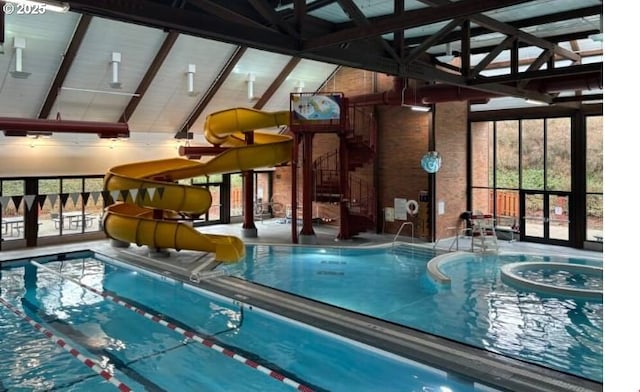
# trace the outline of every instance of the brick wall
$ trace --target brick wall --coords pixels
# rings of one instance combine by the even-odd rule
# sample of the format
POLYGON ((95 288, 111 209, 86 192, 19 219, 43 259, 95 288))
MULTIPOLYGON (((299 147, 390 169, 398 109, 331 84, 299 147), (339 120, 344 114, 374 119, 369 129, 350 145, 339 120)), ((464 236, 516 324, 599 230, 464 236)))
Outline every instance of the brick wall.
MULTIPOLYGON (((384 219, 383 207, 393 207, 394 197, 418 201, 420 191, 429 189, 429 176, 420 166, 421 157, 428 151, 430 125, 434 114, 413 111, 405 106, 376 106, 374 113, 378 120, 378 161, 356 170, 354 176, 374 184, 374 175, 377 176, 379 209, 378 214, 381 223, 384 219)), ((434 200, 445 200, 446 214, 437 218, 437 237, 447 227, 456 224, 459 215, 466 207, 466 144, 467 106, 466 102, 438 104, 439 125, 436 121, 436 148, 443 156, 443 167, 437 175, 437 193, 434 200)), ((343 92, 346 97, 390 90, 394 87, 394 77, 378 74, 374 84, 374 74, 368 71, 351 69, 342 67, 326 84, 323 91, 343 92)), ((274 201, 287 205, 291 203, 291 167, 277 168, 274 178, 274 201)), ((419 203, 421 211, 416 217, 408 218, 415 224, 416 236, 430 239, 428 203, 419 203)), ((314 158, 338 148, 338 139, 336 135, 322 134, 314 137, 314 158)), ((339 220, 338 206, 325 203, 314 203, 314 215, 339 220)), ((384 222, 384 232, 396 233, 403 221, 384 222)), ((298 183, 301 190, 302 178, 300 168, 298 174, 298 183)), ((302 193, 298 192, 298 200, 300 204, 302 193)), ((404 234, 410 234, 408 229, 404 234)))
MULTIPOLYGON (((471 139, 472 147, 471 145, 473 164, 471 165, 472 177, 472 186, 494 186, 490 183, 489 170, 491 167, 489 160, 493 158, 493 122, 476 122, 472 124, 471 139)), ((487 213, 492 211, 492 207, 490 204, 490 191, 482 189, 477 189, 472 196, 473 204, 473 211, 479 210, 487 213)))
MULTIPOLYGON (((292 168, 290 166, 276 168, 273 183, 273 201, 281 204, 285 206, 290 206, 291 202, 291 190, 292 168)), ((313 139, 313 157, 315 159, 329 152, 335 151, 338 147, 338 136, 333 134, 316 134, 313 139)), ((339 209, 337 204, 325 203, 318 203, 314 202, 312 209, 314 218, 316 217, 334 220, 332 224, 338 224, 339 220, 339 209)), ((302 144, 298 148, 298 163, 297 176, 298 186, 297 201, 299 210, 298 213, 301 214, 302 196, 302 144)), ((284 217, 285 211, 281 213, 275 213, 275 217, 284 217)))
POLYGON ((466 101, 463 102, 446 102, 436 104, 434 124, 435 128, 435 142, 436 150, 442 155, 442 167, 436 175, 435 211, 436 215, 436 238, 446 237, 454 234, 445 228, 454 227, 458 224, 460 214, 466 210, 467 193, 466 174, 467 161, 466 157, 468 105, 466 101), (444 203, 445 214, 439 215, 437 209, 440 202, 444 203))
MULTIPOLYGON (((428 189, 428 174, 420 167, 420 160, 427 151, 428 145, 429 125, 431 117, 430 113, 412 111, 408 108, 399 106, 380 106, 377 108, 379 124, 378 167, 377 171, 381 209, 387 207, 394 207, 394 198, 401 198, 418 201, 419 191, 428 189)), ((414 222, 416 236, 426 238, 429 231, 427 216, 422 214, 407 220, 414 222)), ((395 234, 404 221, 384 222, 384 232, 395 234)), ((428 205, 420 203, 421 208, 425 209, 428 205)), ((402 234, 410 234, 408 228, 402 234)))

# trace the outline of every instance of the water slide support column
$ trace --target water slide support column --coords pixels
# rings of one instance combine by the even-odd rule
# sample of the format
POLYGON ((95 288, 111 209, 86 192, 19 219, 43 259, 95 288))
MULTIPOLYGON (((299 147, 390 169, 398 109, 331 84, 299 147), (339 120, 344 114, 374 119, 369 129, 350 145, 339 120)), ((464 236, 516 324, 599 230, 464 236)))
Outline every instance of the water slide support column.
MULTIPOLYGON (((241 233, 244 238, 255 238, 258 236, 256 227, 254 221, 254 203, 253 199, 254 193, 254 179, 253 170, 248 170, 243 172, 244 196, 244 205, 243 212, 244 210, 243 224, 241 233)), ((254 143, 254 132, 249 130, 248 132, 244 132, 246 145, 250 145, 254 143)))
POLYGON ((292 169, 291 178, 291 216, 292 244, 299 244, 298 238, 297 227, 297 182, 297 173, 299 141, 300 141, 298 132, 293 132, 293 138, 294 140, 293 147, 291 165, 291 171, 292 169))
POLYGON ((313 227, 313 188, 314 184, 313 177, 313 155, 312 146, 314 133, 310 132, 303 132, 303 188, 302 223, 303 227, 300 233, 300 242, 303 244, 317 244, 317 239, 313 227))
POLYGON ((345 240, 350 238, 350 231, 349 224, 350 226, 349 215, 350 196, 349 183, 348 154, 346 136, 344 132, 339 133, 339 163, 340 199, 339 205, 340 211, 340 218, 339 233, 336 239, 345 240))

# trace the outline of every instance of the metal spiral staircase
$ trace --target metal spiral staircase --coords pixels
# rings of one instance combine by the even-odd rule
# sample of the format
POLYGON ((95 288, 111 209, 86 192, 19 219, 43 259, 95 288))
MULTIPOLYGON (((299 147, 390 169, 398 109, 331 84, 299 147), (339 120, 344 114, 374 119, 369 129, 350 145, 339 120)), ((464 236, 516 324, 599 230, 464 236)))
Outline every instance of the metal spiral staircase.
POLYGON ((342 239, 347 239, 367 230, 375 228, 377 223, 376 192, 372 185, 371 176, 363 168, 372 164, 376 149, 375 143, 377 128, 372 109, 349 107, 348 111, 347 128, 340 136, 340 147, 335 150, 321 156, 314 161, 314 198, 315 202, 340 203, 340 229, 338 237, 342 239))

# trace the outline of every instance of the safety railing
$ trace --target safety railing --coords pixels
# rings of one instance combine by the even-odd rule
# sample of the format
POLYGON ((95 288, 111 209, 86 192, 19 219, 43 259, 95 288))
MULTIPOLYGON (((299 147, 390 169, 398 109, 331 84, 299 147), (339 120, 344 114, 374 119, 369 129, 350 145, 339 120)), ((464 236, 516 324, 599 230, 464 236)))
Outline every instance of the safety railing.
POLYGON ((411 235, 412 243, 414 240, 414 226, 413 222, 404 222, 400 227, 395 236, 393 240, 393 242, 395 242, 399 236, 405 226, 411 226, 411 235))

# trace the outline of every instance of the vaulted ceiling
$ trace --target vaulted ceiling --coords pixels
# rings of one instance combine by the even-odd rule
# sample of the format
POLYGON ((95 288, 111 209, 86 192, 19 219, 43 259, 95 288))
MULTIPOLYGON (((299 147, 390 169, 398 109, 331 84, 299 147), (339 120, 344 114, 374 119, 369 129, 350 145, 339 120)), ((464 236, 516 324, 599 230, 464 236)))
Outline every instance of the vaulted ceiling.
POLYGON ((289 110, 289 93, 296 88, 315 92, 339 66, 349 66, 423 81, 424 85, 443 84, 485 92, 497 102, 529 99, 541 102, 568 105, 602 101, 602 2, 597 0, 307 0, 71 0, 66 14, 48 11, 39 15, 0 11, 0 88, 0 117, 51 118, 128 123, 131 131, 175 133, 201 129, 207 113, 226 108, 242 106, 268 110, 289 110))

